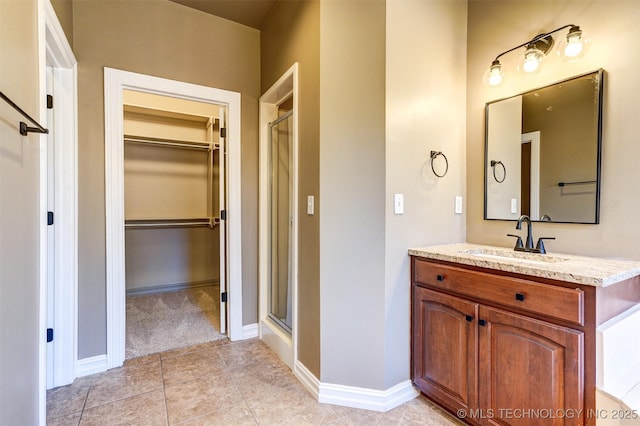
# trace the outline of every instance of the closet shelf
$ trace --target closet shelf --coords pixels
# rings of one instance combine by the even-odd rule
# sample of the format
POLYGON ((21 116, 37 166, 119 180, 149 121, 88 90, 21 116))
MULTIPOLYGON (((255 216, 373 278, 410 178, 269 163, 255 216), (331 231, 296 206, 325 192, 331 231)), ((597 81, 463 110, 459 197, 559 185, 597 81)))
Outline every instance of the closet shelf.
POLYGON ((210 125, 212 116, 208 115, 189 113, 178 110, 171 110, 164 108, 157 108, 139 104, 127 103, 123 105, 124 113, 135 114, 163 119, 167 118, 172 119, 195 123, 200 123, 203 125, 210 125))
POLYGON ((179 148, 201 150, 209 151, 216 148, 216 144, 209 142, 166 139, 131 135, 124 135, 124 142, 127 143, 154 145, 161 147, 172 148, 179 148))
POLYGON ((216 217, 207 217, 205 218, 178 218, 144 219, 125 219, 125 228, 166 228, 189 227, 207 227, 212 228, 216 226, 220 223, 220 218, 216 217))

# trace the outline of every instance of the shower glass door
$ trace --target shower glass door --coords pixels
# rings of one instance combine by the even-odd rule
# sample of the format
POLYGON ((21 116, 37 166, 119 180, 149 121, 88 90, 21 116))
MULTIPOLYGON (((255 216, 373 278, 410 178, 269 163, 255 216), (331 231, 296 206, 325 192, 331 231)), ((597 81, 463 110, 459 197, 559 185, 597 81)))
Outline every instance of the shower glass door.
POLYGON ((293 207, 293 151, 292 147, 293 111, 289 111, 281 114, 279 118, 270 124, 269 159, 269 228, 270 249, 268 297, 269 317, 290 335, 292 326, 292 253, 293 207))

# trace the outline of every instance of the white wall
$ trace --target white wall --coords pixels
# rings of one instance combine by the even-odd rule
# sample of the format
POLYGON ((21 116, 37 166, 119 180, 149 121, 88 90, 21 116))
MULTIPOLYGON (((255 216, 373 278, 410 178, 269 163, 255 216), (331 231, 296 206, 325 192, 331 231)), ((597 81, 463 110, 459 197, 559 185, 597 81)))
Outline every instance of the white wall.
MULTIPOLYGON (((39 277, 39 226, 44 217, 39 205, 39 163, 41 144, 39 135, 31 133, 27 136, 20 136, 17 124, 24 119, 0 99, 0 425, 34 425, 38 423, 39 413, 38 399, 45 385, 38 382, 39 365, 38 350, 40 339, 44 337, 44 330, 40 330, 39 277)), ((0 90, 34 118, 39 117, 44 95, 39 79, 40 58, 38 48, 37 1, 0 1, 0 90)))
POLYGON ((384 209, 386 230, 384 332, 385 362, 385 389, 408 378, 410 362, 409 336, 410 282, 410 266, 407 248, 441 243, 463 242, 465 238, 465 214, 454 214, 455 195, 465 196, 465 126, 466 30, 467 2, 441 0, 421 1, 391 0, 387 2, 386 19, 387 32, 386 47, 386 188, 384 209), (431 150, 441 151, 448 157, 449 171, 443 178, 435 178, 429 163, 431 150), (393 215, 393 197, 396 192, 404 194, 404 215, 393 215))

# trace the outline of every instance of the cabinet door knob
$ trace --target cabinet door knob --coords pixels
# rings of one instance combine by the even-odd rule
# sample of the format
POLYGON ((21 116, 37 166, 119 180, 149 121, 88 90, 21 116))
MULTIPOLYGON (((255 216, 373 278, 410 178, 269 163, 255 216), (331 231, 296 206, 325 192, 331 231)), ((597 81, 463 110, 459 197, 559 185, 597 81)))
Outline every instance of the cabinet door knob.
POLYGON ((471 315, 467 315, 465 316, 466 320, 466 321, 470 322, 473 321, 474 317, 471 315))
POLYGON ((486 326, 486 320, 478 320, 478 324, 481 326, 486 326))
POLYGON ((444 281, 444 277, 445 279, 444 275, 439 275, 441 274, 437 275, 437 280, 440 281, 444 281))
POLYGON ((520 301, 524 301, 525 299, 525 295, 520 293, 516 293, 515 298, 516 300, 520 301))

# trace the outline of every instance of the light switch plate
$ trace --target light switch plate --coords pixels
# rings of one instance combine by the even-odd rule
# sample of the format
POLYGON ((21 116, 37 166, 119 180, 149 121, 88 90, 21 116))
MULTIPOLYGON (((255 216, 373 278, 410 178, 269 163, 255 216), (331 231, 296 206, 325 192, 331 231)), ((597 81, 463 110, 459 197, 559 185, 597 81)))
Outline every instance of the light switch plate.
POLYGON ((309 195, 308 197, 307 195, 307 214, 309 215, 313 215, 314 213, 314 197, 313 195, 309 195))
POLYGON ((404 209, 403 194, 394 194, 394 214, 399 215, 403 214, 404 213, 404 209))
POLYGON ((511 213, 517 213, 517 200, 516 198, 512 198, 511 201, 511 213))
POLYGON ((455 211, 454 209, 455 214, 461 214, 462 212, 462 196, 456 196, 455 199, 455 211))

